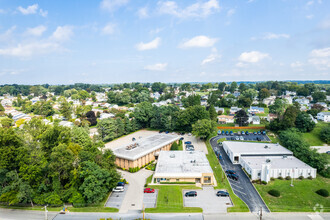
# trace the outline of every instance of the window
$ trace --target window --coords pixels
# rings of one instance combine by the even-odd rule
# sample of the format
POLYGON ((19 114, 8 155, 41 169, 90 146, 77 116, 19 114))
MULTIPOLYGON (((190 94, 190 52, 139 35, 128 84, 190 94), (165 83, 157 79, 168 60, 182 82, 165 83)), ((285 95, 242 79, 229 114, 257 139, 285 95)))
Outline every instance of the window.
POLYGON ((204 183, 211 183, 211 177, 209 176, 204 176, 204 183))
POLYGON ((259 171, 258 176, 261 176, 261 172, 260 173, 259 171))
POLYGON ((177 182, 179 182, 179 179, 176 179, 177 182))

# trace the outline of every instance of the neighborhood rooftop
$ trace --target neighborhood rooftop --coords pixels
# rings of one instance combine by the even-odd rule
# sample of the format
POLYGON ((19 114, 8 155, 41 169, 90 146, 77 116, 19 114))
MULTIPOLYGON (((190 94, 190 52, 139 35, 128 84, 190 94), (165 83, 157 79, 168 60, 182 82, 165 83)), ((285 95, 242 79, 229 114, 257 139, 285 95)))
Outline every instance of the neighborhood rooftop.
POLYGON ((251 155, 252 154, 258 155, 267 154, 287 154, 292 155, 293 153, 289 150, 278 144, 260 143, 249 143, 243 142, 245 143, 240 142, 224 141, 223 144, 224 144, 234 153, 239 154, 243 156, 245 154, 251 155))
POLYGON ((158 158, 157 166, 154 177, 160 176, 175 177, 187 177, 185 178, 201 176, 202 178, 202 173, 213 173, 212 168, 211 168, 204 152, 198 151, 189 151, 191 152, 183 151, 161 151, 158 158))
POLYGON ((157 134, 155 135, 149 136, 145 138, 137 139, 136 141, 132 141, 131 144, 122 146, 114 150, 114 154, 118 157, 123 158, 129 160, 135 160, 148 154, 164 146, 172 143, 180 139, 180 136, 176 135, 168 134, 157 134))

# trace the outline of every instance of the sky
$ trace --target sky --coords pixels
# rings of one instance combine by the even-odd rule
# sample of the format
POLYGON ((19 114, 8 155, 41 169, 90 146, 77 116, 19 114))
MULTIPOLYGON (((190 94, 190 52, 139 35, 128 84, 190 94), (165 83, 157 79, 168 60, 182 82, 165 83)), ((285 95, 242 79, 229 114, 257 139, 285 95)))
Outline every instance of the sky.
POLYGON ((330 0, 183 0, 179 1, 135 0, 58 0, 54 1, 44 0, 38 1, 0 0, 0 84, 70 84, 79 82, 86 83, 161 82, 213 82, 281 80, 330 80, 330 0))

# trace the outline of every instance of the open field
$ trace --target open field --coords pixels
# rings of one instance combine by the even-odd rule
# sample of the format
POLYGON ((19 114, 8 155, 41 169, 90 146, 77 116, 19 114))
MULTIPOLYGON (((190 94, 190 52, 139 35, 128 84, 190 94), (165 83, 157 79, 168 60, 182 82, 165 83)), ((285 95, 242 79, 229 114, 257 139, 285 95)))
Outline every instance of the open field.
POLYGON ((318 204, 323 206, 323 212, 330 212, 330 198, 325 198, 315 193, 319 189, 323 188, 330 191, 330 179, 324 178, 318 175, 316 179, 311 180, 307 179, 301 180, 293 180, 294 187, 290 186, 292 180, 279 180, 271 181, 266 185, 255 184, 255 186, 266 203, 269 208, 272 212, 314 212, 313 208, 318 204), (275 189, 281 192, 281 197, 274 197, 268 194, 268 190, 275 189))
POLYGON ((152 188, 157 189, 159 189, 157 200, 157 207, 155 208, 146 208, 145 211, 149 213, 174 213, 195 212, 203 212, 202 208, 192 207, 184 207, 183 204, 183 199, 182 190, 187 189, 187 190, 194 189, 200 189, 200 188, 193 186, 178 186, 174 185, 172 186, 152 186, 152 188))
POLYGON ((217 158, 213 151, 208 139, 206 142, 206 145, 209 153, 206 155, 211 167, 212 167, 214 175, 218 185, 214 188, 217 189, 226 189, 229 193, 231 198, 234 205, 234 207, 231 207, 227 208, 228 212, 248 212, 249 210, 245 203, 233 193, 232 189, 224 172, 221 167, 217 158))
POLYGON ((322 122, 318 122, 312 132, 302 133, 303 137, 310 145, 311 146, 321 146, 325 144, 320 138, 319 136, 321 131, 323 127, 330 126, 326 123, 322 122))

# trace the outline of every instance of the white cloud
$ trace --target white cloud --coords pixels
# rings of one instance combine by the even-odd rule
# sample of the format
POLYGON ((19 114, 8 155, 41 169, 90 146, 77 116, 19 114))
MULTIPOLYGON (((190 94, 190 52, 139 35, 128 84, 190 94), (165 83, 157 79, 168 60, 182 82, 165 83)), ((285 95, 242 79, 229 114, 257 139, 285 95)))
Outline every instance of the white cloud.
POLYGON ((152 65, 148 65, 144 67, 145 70, 156 71, 165 71, 167 66, 167 63, 159 63, 152 65))
MULTIPOLYGON (((262 53, 258 51, 253 51, 249 52, 244 52, 238 57, 239 61, 249 63, 255 63, 259 62, 264 59, 267 58, 269 58, 269 54, 265 53, 262 53)), ((240 65, 242 65, 241 63, 240 65)))
POLYGON ((48 11, 41 9, 40 8, 39 13, 42 17, 47 17, 48 13, 48 11))
POLYGON ((149 16, 148 13, 148 8, 146 7, 142 7, 144 8, 140 8, 137 13, 140 19, 141 18, 142 19, 143 18, 147 18, 149 16))
POLYGON ((25 33, 25 34, 30 35, 36 36, 40 36, 48 29, 45 26, 41 25, 33 28, 28 28, 25 33))
POLYGON ((215 60, 216 62, 216 60, 221 58, 221 54, 220 56, 217 52, 217 49, 215 48, 213 48, 211 54, 204 59, 201 64, 202 65, 203 65, 214 62, 215 60))
POLYGON ((121 7, 125 5, 130 1, 128 0, 103 0, 100 5, 101 9, 111 12, 112 12, 121 7))
POLYGON ((115 29, 116 25, 112 23, 108 23, 107 25, 103 27, 102 32, 103 34, 108 35, 112 35, 115 31, 115 29))
POLYGON ((20 6, 17 8, 23 15, 34 14, 36 14, 38 11, 38 6, 39 8, 38 4, 34 4, 30 6, 29 6, 26 8, 24 8, 20 6))
POLYGON ((43 54, 58 50, 60 49, 60 45, 56 43, 50 42, 44 42, 42 43, 36 42, 32 43, 29 43, 24 45, 20 44, 19 44, 15 47, 8 48, 4 49, 0 49, 0 55, 4 55, 18 57, 29 57, 33 55, 39 54, 43 54))
POLYGON ((188 6, 186 8, 180 9, 176 2, 172 1, 158 2, 158 12, 161 14, 169 14, 180 18, 197 17, 206 17, 220 10, 220 8, 219 4, 217 0, 210 0, 206 2, 198 2, 188 6))
POLYGON ((292 68, 297 71, 303 71, 303 68, 304 64, 298 61, 294 62, 290 64, 291 68, 292 68))
POLYGON ((312 50, 310 54, 310 56, 311 58, 307 61, 313 65, 315 65, 318 69, 322 69, 322 70, 330 68, 330 47, 327 48, 319 49, 312 50))
POLYGON ((0 76, 7 75, 16 75, 26 71, 26 69, 4 69, 0 71, 0 76))
POLYGON ((74 29, 70 26, 58 26, 54 32, 53 33, 51 37, 51 39, 55 40, 56 41, 66 41, 70 39, 73 34, 73 30, 71 29, 74 29))
POLYGON ((16 30, 16 26, 13 26, 11 27, 2 34, 0 34, 0 41, 6 41, 12 38, 12 35, 15 30, 16 30))
POLYGON ((219 40, 215 38, 210 38, 206 36, 200 35, 202 36, 197 36, 193 38, 186 41, 179 46, 179 47, 184 48, 201 47, 211 47, 219 40))
POLYGON ((330 19, 326 19, 328 20, 323 20, 318 26, 320 27, 318 28, 325 29, 330 29, 330 19))
POLYGON ((265 40, 270 40, 283 38, 287 39, 291 37, 290 36, 289 34, 280 34, 270 33, 267 33, 263 34, 263 36, 258 38, 259 37, 252 37, 251 40, 256 40, 260 39, 265 40))
POLYGON ((136 49, 142 51, 146 50, 157 49, 159 47, 161 40, 162 39, 158 37, 153 40, 147 43, 145 43, 141 42, 136 45, 136 49))
POLYGON ((150 30, 150 32, 148 33, 153 34, 151 35, 157 34, 164 30, 164 28, 155 28, 157 29, 150 30))
POLYGON ((312 14, 308 15, 306 15, 307 20, 308 19, 311 19, 315 16, 312 14))
POLYGON ((227 11, 227 16, 229 17, 233 15, 234 13, 235 15, 236 10, 235 9, 231 9, 227 11))

